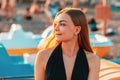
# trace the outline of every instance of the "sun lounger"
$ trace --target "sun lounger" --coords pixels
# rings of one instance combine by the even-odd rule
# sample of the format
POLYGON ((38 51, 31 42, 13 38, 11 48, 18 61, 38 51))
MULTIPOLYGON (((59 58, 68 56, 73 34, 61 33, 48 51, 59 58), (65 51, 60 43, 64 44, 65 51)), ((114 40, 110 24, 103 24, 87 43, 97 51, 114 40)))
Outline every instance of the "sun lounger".
POLYGON ((19 63, 23 63, 23 61, 24 61, 22 56, 9 56, 9 53, 8 55, 7 51, 3 45, 3 44, 0 43, 0 62, 7 62, 7 64, 11 63, 9 64, 13 63, 18 64, 19 63))
POLYGON ((107 60, 103 59, 101 61, 101 67, 100 71, 99 80, 120 80, 120 65, 117 64, 107 60))
POLYGON ((18 56, 16 56, 12 57, 8 55, 6 50, 4 46, 1 44, 0 45, 0 78, 10 77, 11 75, 11 77, 20 76, 33 76, 34 72, 33 66, 29 64, 20 63, 23 61, 22 57, 18 56), (15 61, 16 60, 18 61, 15 61))

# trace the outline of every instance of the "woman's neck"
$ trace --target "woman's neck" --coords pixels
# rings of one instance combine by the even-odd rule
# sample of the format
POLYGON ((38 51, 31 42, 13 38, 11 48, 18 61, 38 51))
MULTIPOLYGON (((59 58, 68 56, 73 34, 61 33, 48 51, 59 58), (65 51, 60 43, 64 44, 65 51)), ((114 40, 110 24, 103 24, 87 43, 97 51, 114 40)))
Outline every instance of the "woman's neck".
POLYGON ((69 57, 77 56, 76 55, 79 49, 79 45, 78 45, 77 41, 73 42, 62 42, 62 48, 63 54, 69 57))

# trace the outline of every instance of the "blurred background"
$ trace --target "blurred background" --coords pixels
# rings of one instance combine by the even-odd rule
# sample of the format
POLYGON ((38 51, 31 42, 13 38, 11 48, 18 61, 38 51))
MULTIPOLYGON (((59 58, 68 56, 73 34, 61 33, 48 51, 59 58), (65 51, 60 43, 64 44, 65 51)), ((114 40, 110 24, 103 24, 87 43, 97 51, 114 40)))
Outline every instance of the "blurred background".
MULTIPOLYGON (((86 16, 88 21, 88 25, 90 32, 91 43, 95 52, 102 58, 109 60, 118 64, 119 66, 120 62, 120 0, 0 0, 0 44, 7 52, 8 56, 22 56, 23 60, 22 62, 25 63, 30 63, 34 68, 34 63, 35 55, 33 55, 37 53, 38 49, 37 49, 41 39, 45 38, 46 36, 43 37, 43 32, 51 26, 57 12, 62 9, 68 7, 76 7, 80 8, 84 12, 86 16), (33 54, 28 55, 30 54, 29 53, 35 53, 33 54), (32 41, 30 42, 28 44, 28 41, 32 41), (28 61, 24 61, 24 60, 28 60, 28 61), (34 61, 29 61, 31 60, 33 60, 34 61), (26 41, 26 42, 23 41, 27 40, 26 41)), ((9 74, 8 74, 3 75, 1 72, 2 69, 6 69, 7 67, 6 68, 1 64, 0 69, 1 79, 5 80, 5 75, 9 78, 9 74), (1 67, 2 65, 4 68, 1 67)), ((31 72, 26 72, 27 76, 30 78, 28 80, 33 79, 33 68, 31 72)), ((5 51, 2 52, 2 49, 1 47, 0 54, 1 54, 5 51)), ((10 76, 16 76, 16 72, 15 74, 11 75, 10 76)), ((47 33, 49 36, 49 34, 50 29, 47 33)), ((18 61, 18 58, 14 59, 18 61)), ((108 80, 106 79, 100 79, 103 80, 108 80)), ((18 74, 17 79, 14 80, 18 80, 18 74)), ((120 80, 120 76, 119 75, 119 80, 120 80)), ((2 56, 4 55, 0 55, 0 56, 4 57, 2 56)), ((27 80, 25 76, 25 80, 27 80)), ((13 80, 13 78, 10 79, 13 80)), ((120 68, 119 71, 120 73, 120 68)), ((21 71, 20 74, 22 73, 21 71)), ((20 77, 19 80, 21 79, 20 77)))
MULTIPOLYGON (((0 0, 1 7, 0 12, 0 32, 8 32, 10 30, 11 26, 11 24, 16 23, 17 23, 21 24, 24 30, 27 31, 31 31, 36 34, 41 34, 46 28, 52 24, 52 19, 50 23, 49 18, 51 18, 52 17, 47 15, 49 14, 46 14, 45 7, 46 9, 45 4, 46 0, 10 0, 10 5, 12 5, 11 10, 10 7, 8 6, 5 7, 8 7, 10 9, 6 10, 8 11, 4 10, 6 2, 8 1, 6 0, 0 0), (25 18, 27 14, 28 18, 28 19, 25 18), (29 20, 29 16, 31 17, 29 20), (28 8, 28 13, 27 11, 28 8), (30 8, 30 13, 29 11, 30 8)), ((106 4, 110 6, 110 10, 111 14, 109 20, 106 25, 108 29, 109 28, 110 28, 117 33, 116 35, 108 36, 106 37, 108 37, 112 40, 114 44, 111 48, 108 55, 105 57, 109 58, 120 57, 119 52, 120 54, 120 40, 119 36, 120 32, 120 1, 118 0, 106 0, 106 4)), ((58 8, 60 8, 61 7, 61 9, 65 7, 73 7, 73 5, 76 7, 82 8, 86 8, 87 10, 86 15, 88 19, 88 22, 91 18, 95 17, 96 13, 96 5, 100 4, 104 4, 103 3, 104 0, 71 0, 54 0, 58 8), (59 3, 62 2, 64 3, 61 3, 63 6, 62 8, 59 3), (74 1, 74 4, 73 3, 74 1)))

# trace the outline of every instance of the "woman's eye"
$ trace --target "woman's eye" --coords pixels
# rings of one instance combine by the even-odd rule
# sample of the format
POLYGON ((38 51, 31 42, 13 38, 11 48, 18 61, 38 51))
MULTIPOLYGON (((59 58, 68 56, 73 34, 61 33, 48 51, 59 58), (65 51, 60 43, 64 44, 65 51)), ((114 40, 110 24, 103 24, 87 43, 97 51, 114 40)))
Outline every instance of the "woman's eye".
POLYGON ((59 24, 62 26, 66 26, 67 25, 63 23, 59 24))

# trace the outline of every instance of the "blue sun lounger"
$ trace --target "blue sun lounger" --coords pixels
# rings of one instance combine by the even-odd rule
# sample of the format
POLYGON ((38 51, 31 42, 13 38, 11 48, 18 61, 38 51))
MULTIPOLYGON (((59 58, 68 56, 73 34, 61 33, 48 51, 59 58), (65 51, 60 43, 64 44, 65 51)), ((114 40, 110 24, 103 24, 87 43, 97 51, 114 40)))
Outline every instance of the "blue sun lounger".
POLYGON ((118 64, 120 64, 120 58, 116 58, 118 59, 111 59, 109 60, 118 64))
POLYGON ((34 72, 34 69, 32 65, 28 64, 21 63, 22 59, 20 56, 14 57, 12 57, 8 55, 6 50, 4 46, 1 44, 0 45, 0 79, 8 77, 16 77, 20 76, 18 77, 22 76, 20 77, 25 76, 33 76, 34 72))
POLYGON ((7 63, 22 64, 24 61, 22 56, 9 56, 9 54, 8 54, 6 49, 5 48, 1 42, 0 45, 0 62, 3 61, 1 62, 6 62, 7 60, 7 63))

